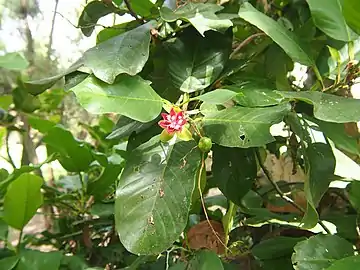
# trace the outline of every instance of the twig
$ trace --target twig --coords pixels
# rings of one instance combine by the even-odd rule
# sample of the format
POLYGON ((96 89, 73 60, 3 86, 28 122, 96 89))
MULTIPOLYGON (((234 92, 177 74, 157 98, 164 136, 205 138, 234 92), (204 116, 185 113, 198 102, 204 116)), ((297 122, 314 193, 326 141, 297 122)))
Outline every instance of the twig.
POLYGON ((230 55, 230 59, 234 57, 241 49, 249 43, 255 38, 257 37, 267 35, 264 33, 258 33, 254 34, 250 36, 240 43, 234 50, 230 55))
POLYGON ((9 139, 10 135, 10 131, 11 130, 7 129, 6 138, 5 137, 6 143, 6 149, 8 157, 8 161, 15 170, 16 166, 10 154, 9 139))
POLYGON ((53 36, 54 28, 55 26, 56 14, 58 7, 59 0, 55 0, 55 6, 54 10, 55 10, 53 15, 51 29, 49 37, 49 41, 47 55, 47 57, 50 61, 50 57, 52 52, 53 36))
POLYGON ((124 2, 131 16, 133 16, 139 23, 144 24, 145 22, 142 18, 138 18, 140 17, 135 13, 130 4, 129 0, 124 0, 124 2))
POLYGON ((202 206, 207 222, 211 229, 213 233, 217 239, 220 243, 220 244, 224 246, 225 250, 229 250, 228 249, 225 243, 222 241, 213 227, 209 219, 205 204, 204 199, 202 194, 201 185, 201 181, 202 173, 205 167, 205 165, 204 154, 202 154, 200 171, 199 172, 198 181, 197 186, 198 184, 198 189, 202 206))
MULTIPOLYGON (((256 149, 256 156, 259 162, 259 164, 265 175, 273 187, 280 196, 280 197, 286 201, 301 212, 304 215, 306 211, 305 210, 304 208, 303 208, 294 201, 291 198, 284 194, 277 184, 274 182, 270 173, 263 163, 261 157, 260 153, 258 149, 256 149)), ((321 227, 329 234, 331 234, 330 230, 328 229, 324 223, 320 220, 318 222, 321 227)))

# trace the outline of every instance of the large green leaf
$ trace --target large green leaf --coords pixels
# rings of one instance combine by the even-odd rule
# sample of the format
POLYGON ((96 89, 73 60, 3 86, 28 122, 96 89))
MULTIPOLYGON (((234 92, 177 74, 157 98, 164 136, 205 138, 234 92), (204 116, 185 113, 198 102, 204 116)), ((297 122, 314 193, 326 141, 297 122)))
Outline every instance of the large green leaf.
POLYGON ((140 25, 139 21, 135 20, 134 21, 126 22, 121 24, 115 25, 111 27, 107 28, 105 28, 98 33, 96 40, 97 44, 101 43, 109 39, 124 33, 125 32, 129 31, 139 26, 140 25))
POLYGON ((27 92, 33 95, 37 95, 40 94, 51 87, 58 81, 66 75, 67 75, 74 72, 82 66, 83 66, 84 62, 83 63, 83 58, 80 58, 66 70, 62 72, 57 75, 39 80, 29 81, 23 82, 23 85, 27 92))
POLYGON ((360 16, 360 2, 356 0, 343 0, 343 13, 345 17, 345 19, 348 25, 355 31, 359 34, 360 34, 360 24, 359 20, 360 16))
POLYGON ((206 33, 205 37, 203 37, 198 34, 192 29, 188 29, 179 37, 171 40, 165 43, 168 63, 168 71, 171 79, 174 86, 182 91, 190 93, 195 91, 204 89, 217 79, 223 69, 231 51, 231 38, 228 32, 226 35, 211 31, 206 33))
POLYGON ((338 40, 346 41, 350 41, 356 39, 357 35, 349 28, 346 22, 342 12, 342 0, 306 0, 309 5, 313 20, 315 25, 327 35, 332 38, 338 40))
POLYGON ((325 235, 319 234, 297 244, 294 248, 294 253, 292 256, 292 260, 295 270, 320 270, 327 269, 331 264, 337 260, 350 256, 354 255, 352 244, 341 238, 337 236, 333 235, 325 235))
POLYGON ((324 93, 313 91, 303 91, 301 92, 278 92, 284 97, 290 99, 301 100, 308 103, 312 104, 314 107, 314 115, 317 119, 329 122, 343 123, 360 121, 360 100, 351 98, 346 98, 339 96, 324 93))
POLYGON ((305 228, 312 228, 317 224, 318 220, 318 215, 316 209, 321 199, 327 190, 332 180, 333 175, 335 170, 336 161, 330 145, 322 143, 314 143, 310 144, 306 150, 306 155, 308 159, 308 164, 307 171, 308 179, 306 179, 304 187, 305 194, 307 201, 307 207, 306 212, 302 221, 305 228))
POLYGON ((12 270, 16 267, 18 263, 20 258, 17 256, 10 256, 12 257, 7 257, 3 259, 0 260, 0 263, 1 269, 6 270, 12 270))
POLYGON ((154 1, 150 0, 131 0, 131 6, 134 12, 142 17, 148 17, 152 15, 154 15, 158 16, 158 10, 155 6, 154 1))
POLYGON ((255 155, 253 149, 228 148, 214 144, 212 148, 213 154, 213 160, 212 169, 214 181, 225 196, 234 203, 240 205, 244 195, 246 195, 251 188, 257 175, 257 165, 255 155))
POLYGON ((215 142, 222 146, 233 147, 255 147, 264 145, 273 141, 274 140, 269 131, 270 125, 280 122, 283 118, 290 110, 290 104, 281 104, 281 105, 265 108, 255 108, 233 107, 216 112, 212 112, 206 115, 203 119, 205 134, 215 142))
POLYGON ((48 152, 53 153, 58 153, 59 155, 58 159, 64 168, 69 171, 74 172, 86 171, 89 167, 90 163, 94 160, 90 149, 88 145, 77 140, 73 136, 70 131, 67 130, 61 126, 57 125, 47 131, 46 135, 43 137, 43 141, 47 146, 48 152))
POLYGON ((83 10, 79 18, 78 25, 84 35, 88 37, 91 36, 91 35, 95 28, 95 26, 98 20, 102 17, 106 15, 117 11, 117 10, 113 5, 109 5, 104 2, 106 1, 93 1, 89 3, 88 3, 83 10))
POLYGON ((170 246, 179 236, 184 229, 187 223, 191 199, 195 184, 196 173, 200 162, 200 152, 195 149, 196 145, 193 141, 181 142, 171 145, 160 144, 158 135, 146 143, 132 151, 121 176, 119 185, 116 192, 115 214, 116 222, 116 228, 122 243, 130 252, 137 254, 157 254, 162 252, 170 246))
POLYGON ((309 50, 305 48, 304 44, 301 44, 296 36, 280 24, 256 9, 249 3, 245 2, 239 11, 239 16, 246 21, 255 26, 261 30, 266 34, 284 50, 293 60, 302 64, 310 66, 314 66, 314 60, 310 56, 309 50))
POLYGON ((84 62, 85 66, 91 69, 96 77, 107 83, 112 84, 114 81, 117 75, 124 73, 131 75, 135 75, 142 70, 149 57, 150 29, 153 23, 151 22, 109 39, 88 50, 84 54, 84 62))
POLYGON ((13 53, 9 53, 0 56, 0 67, 3 68, 11 70, 23 70, 27 68, 29 64, 29 63, 21 54, 14 52, 13 53))
POLYGON ((235 97, 237 94, 236 92, 225 89, 216 89, 216 90, 206 93, 195 98, 198 99, 209 104, 223 104, 235 97))
POLYGON ((161 8, 160 12, 162 19, 168 22, 173 22, 180 19, 190 22, 198 31, 202 35, 209 30, 219 31, 223 32, 227 29, 233 25, 230 19, 223 19, 219 17, 215 14, 223 9, 220 5, 208 3, 200 3, 186 2, 188 3, 180 7, 174 11, 166 7, 161 8))
POLYGON ((330 267, 326 268, 326 270, 336 270, 355 269, 360 269, 360 256, 358 255, 354 256, 352 256, 335 261, 330 267))
POLYGON ((16 108, 17 109, 24 112, 31 113, 37 110, 41 107, 40 101, 39 101, 38 97, 35 97, 27 92, 24 88, 18 87, 12 91, 13 101, 16 108))
POLYGON ((351 137, 346 133, 344 124, 334 123, 327 122, 314 119, 311 119, 311 121, 317 124, 322 132, 330 139, 335 143, 336 147, 349 153, 356 155, 360 155, 360 146, 359 146, 356 138, 352 137, 351 137))
POLYGON ((80 104, 87 110, 92 113, 98 114, 107 113, 118 113, 141 122, 148 122, 155 119, 160 114, 162 107, 162 99, 152 88, 149 81, 144 80, 138 76, 133 77, 125 74, 123 74, 111 85, 105 83, 97 79, 93 76, 88 77, 82 82, 73 88, 71 89, 75 94, 80 104))
POLYGON ((43 183, 43 179, 38 176, 27 173, 23 173, 8 186, 4 201, 4 219, 8 225, 21 231, 25 225, 29 222, 43 202, 43 196, 41 192, 41 187, 43 183))
POLYGON ((51 270, 58 270, 60 266, 61 258, 62 260, 63 255, 62 253, 57 251, 51 252, 42 252, 35 250, 24 250, 26 251, 22 251, 19 255, 20 259, 16 268, 16 270, 38 270, 42 269, 51 270))
POLYGON ((220 259, 217 255, 217 254, 212 251, 208 250, 201 250, 196 253, 194 257, 190 260, 186 269, 189 270, 224 270, 223 265, 220 259))

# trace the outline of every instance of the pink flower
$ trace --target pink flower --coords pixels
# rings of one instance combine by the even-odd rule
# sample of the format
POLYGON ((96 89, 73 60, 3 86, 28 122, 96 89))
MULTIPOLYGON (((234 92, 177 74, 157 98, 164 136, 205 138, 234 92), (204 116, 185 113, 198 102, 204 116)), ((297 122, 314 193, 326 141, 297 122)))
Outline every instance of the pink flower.
POLYGON ((163 128, 170 134, 172 134, 176 132, 181 132, 184 126, 187 122, 187 121, 184 116, 184 112, 182 111, 178 112, 175 112, 174 108, 171 108, 170 113, 171 114, 163 113, 161 115, 164 119, 158 122, 159 126, 163 128))

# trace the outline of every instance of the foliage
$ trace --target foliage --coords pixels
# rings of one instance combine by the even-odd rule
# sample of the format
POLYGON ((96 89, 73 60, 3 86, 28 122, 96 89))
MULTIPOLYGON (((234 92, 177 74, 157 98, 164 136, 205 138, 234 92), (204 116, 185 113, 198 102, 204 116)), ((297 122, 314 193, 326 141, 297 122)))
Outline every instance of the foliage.
POLYGON ((359 165, 360 157, 359 133, 355 125, 360 119, 360 101, 353 98, 350 91, 360 72, 358 64, 360 36, 358 0, 258 1, 166 1, 156 0, 101 1, 95 0, 85 5, 78 24, 85 36, 91 36, 99 19, 108 14, 132 16, 132 21, 104 29, 97 36, 97 44, 89 50, 65 72, 39 80, 27 80, 24 73, 29 64, 18 52, 0 55, 0 68, 20 73, 10 95, 0 96, 0 137, 7 147, 9 133, 16 132, 22 136, 24 145, 21 167, 16 167, 11 156, 4 157, 13 167, 13 172, 0 169, 0 239, 5 246, 0 251, 0 268, 8 270, 45 269, 210 269, 258 269, 344 269, 360 266, 358 254, 358 218, 360 207, 359 165), (97 123, 79 123, 90 136, 91 140, 81 140, 60 122, 59 108, 64 97, 73 93, 79 104, 90 113, 98 115, 97 123), (24 228, 37 212, 50 216, 51 222, 48 229, 36 235, 26 234, 24 228), (67 174, 50 182, 41 169, 57 160, 67 174), (307 67, 307 80, 299 84, 293 77, 294 66, 301 64, 307 67), (290 160, 291 168, 280 176, 271 165, 273 160, 290 160), (41 163, 35 159, 25 161, 37 147, 46 147, 47 159, 41 163), (7 242, 10 227, 20 231, 18 244, 7 242), (44 253, 35 249, 48 245, 53 251, 44 253), (295 175, 303 176, 299 181, 287 181, 295 175), (275 131, 281 123, 286 132, 275 131), (64 78, 63 87, 54 87, 64 78), (348 170, 345 177, 339 169, 348 170))

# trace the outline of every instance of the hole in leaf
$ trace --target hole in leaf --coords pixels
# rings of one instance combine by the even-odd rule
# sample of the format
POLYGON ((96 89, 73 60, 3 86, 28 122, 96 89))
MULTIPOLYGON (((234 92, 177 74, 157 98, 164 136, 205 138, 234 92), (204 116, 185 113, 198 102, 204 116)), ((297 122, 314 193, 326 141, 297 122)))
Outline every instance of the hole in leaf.
POLYGON ((240 135, 240 139, 243 140, 245 140, 245 136, 246 138, 245 134, 241 134, 243 135, 240 135))

